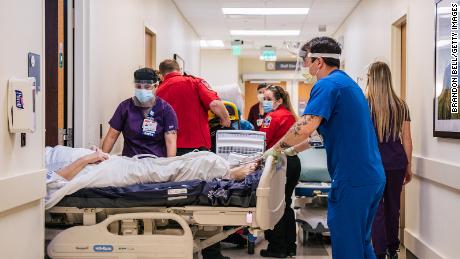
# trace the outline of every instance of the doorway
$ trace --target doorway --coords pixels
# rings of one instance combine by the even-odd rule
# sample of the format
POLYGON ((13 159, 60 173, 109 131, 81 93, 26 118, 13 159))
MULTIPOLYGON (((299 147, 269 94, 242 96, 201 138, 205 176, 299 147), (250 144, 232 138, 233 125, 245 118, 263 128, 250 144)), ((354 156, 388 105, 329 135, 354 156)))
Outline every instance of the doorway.
MULTIPOLYGON (((407 25, 405 19, 401 26, 401 65, 400 76, 401 74, 400 81, 400 97, 406 102, 406 76, 407 62, 406 64, 407 56, 406 57, 407 49, 407 25)), ((401 201, 400 224, 400 240, 404 245, 404 239, 405 217, 405 186, 403 186, 403 190, 401 196, 401 201)))
MULTIPOLYGON (((402 100, 406 101, 407 95, 407 19, 406 15, 405 15, 395 21, 392 26, 392 61, 391 65, 395 90, 395 91, 399 96, 402 100)), ((400 225, 399 234, 402 245, 404 243, 405 213, 405 188, 403 185, 403 189, 401 194, 400 217, 400 225)))
POLYGON ((145 66, 149 68, 155 69, 156 65, 156 34, 146 27, 145 28, 145 66))
POLYGON ((45 119, 45 146, 51 146, 60 145, 73 146, 72 138, 73 134, 72 128, 73 122, 73 40, 74 29, 72 23, 73 7, 73 0, 47 0, 45 3, 45 76, 45 110, 46 114, 45 119))
POLYGON ((297 109, 298 115, 302 115, 304 111, 310 97, 310 94, 313 87, 313 84, 310 84, 303 81, 299 81, 298 84, 298 98, 297 107, 294 107, 294 109, 297 109))

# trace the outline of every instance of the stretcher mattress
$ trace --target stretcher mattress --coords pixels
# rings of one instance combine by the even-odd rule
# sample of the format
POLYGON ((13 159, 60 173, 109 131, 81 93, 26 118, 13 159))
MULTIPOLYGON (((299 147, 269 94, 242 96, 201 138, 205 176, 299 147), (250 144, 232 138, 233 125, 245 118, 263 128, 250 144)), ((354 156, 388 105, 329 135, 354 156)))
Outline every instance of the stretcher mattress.
POLYGON ((300 183, 296 186, 295 191, 295 195, 299 197, 311 197, 315 195, 315 192, 327 193, 330 189, 330 185, 331 179, 327 167, 327 161, 326 150, 323 148, 310 148, 298 154, 299 158, 301 161, 301 174, 299 180, 300 183))
POLYGON ((178 182, 156 183, 138 184, 122 187, 85 188, 63 198, 56 206, 65 207, 90 208, 122 208, 137 207, 160 206, 184 206, 188 205, 221 206, 255 207, 256 199, 256 191, 263 169, 259 169, 246 177, 245 180, 240 182, 231 180, 216 179, 206 182, 207 181, 195 180, 178 182))

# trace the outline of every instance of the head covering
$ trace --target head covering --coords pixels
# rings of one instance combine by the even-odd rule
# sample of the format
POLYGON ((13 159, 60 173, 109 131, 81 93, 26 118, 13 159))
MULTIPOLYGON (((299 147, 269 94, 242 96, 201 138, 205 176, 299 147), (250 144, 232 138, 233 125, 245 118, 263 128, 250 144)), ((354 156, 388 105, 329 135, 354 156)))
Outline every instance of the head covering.
POLYGON ((136 70, 134 73, 134 78, 136 83, 147 83, 154 84, 158 82, 160 80, 159 79, 156 73, 153 69, 149 68, 143 68, 136 70))

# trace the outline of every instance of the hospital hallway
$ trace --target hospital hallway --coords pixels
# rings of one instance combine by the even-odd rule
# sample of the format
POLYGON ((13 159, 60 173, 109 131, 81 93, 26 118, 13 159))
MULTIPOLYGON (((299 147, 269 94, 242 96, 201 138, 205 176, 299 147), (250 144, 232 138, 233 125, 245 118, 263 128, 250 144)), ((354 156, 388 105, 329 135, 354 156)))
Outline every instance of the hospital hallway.
POLYGON ((459 20, 460 0, 0 0, 0 259, 243 259, 258 258, 339 259, 459 259, 460 205, 459 20))

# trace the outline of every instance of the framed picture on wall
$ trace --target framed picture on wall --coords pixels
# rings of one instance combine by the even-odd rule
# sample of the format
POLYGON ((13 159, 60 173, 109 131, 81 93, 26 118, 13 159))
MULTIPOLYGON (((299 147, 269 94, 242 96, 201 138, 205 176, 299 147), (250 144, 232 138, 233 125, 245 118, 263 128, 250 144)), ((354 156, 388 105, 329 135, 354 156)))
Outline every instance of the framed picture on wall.
POLYGON ((182 73, 183 72, 184 74, 185 70, 185 60, 177 54, 174 54, 173 57, 173 58, 179 65, 182 73))
POLYGON ((433 137, 456 138, 460 138, 460 115, 458 103, 458 74, 459 70, 458 63, 460 53, 458 44, 459 40, 459 23, 460 5, 459 0, 436 0, 435 43, 435 91, 433 121, 433 137))

